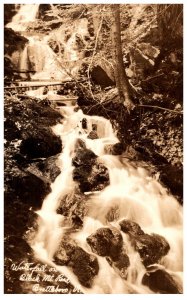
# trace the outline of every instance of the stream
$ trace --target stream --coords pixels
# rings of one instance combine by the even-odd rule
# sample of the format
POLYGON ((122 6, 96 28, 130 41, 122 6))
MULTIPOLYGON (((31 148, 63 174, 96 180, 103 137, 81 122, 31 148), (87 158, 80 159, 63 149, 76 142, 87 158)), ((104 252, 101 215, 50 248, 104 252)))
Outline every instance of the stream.
MULTIPOLYGON (((86 294, 127 294, 131 293, 144 294, 150 294, 154 293, 150 288, 142 283, 143 278, 146 273, 147 269, 137 248, 133 246, 132 237, 122 230, 121 222, 125 220, 137 223, 146 235, 156 234, 165 238, 170 248, 168 252, 159 259, 157 263, 150 264, 154 270, 164 270, 174 278, 178 284, 182 287, 183 263, 182 251, 183 247, 183 217, 182 208, 175 198, 163 187, 155 177, 151 177, 145 168, 132 165, 127 159, 119 155, 113 155, 106 153, 107 146, 120 143, 109 120, 102 117, 85 115, 81 109, 75 110, 74 106, 69 105, 60 108, 60 112, 64 116, 63 123, 52 127, 54 133, 60 137, 64 146, 58 160, 58 165, 62 171, 51 185, 51 192, 44 200, 41 209, 37 211, 38 217, 38 228, 32 241, 31 246, 38 260, 53 267, 69 279, 72 284, 86 294), (107 168, 109 175, 109 184, 104 189, 84 193, 87 198, 86 202, 88 208, 81 228, 72 231, 64 216, 56 212, 65 198, 76 190, 77 184, 73 176, 75 168, 72 162, 76 155, 77 143, 80 139, 97 157, 97 161, 107 168), (72 240, 87 253, 94 256, 98 263, 99 270, 94 277, 90 287, 84 286, 69 265, 59 265, 54 258, 62 240, 68 235, 70 240, 72 240), (87 239, 101 228, 112 228, 121 234, 125 253, 130 260, 124 276, 114 265, 115 259, 110 264, 104 255, 98 255, 87 239), (95 127, 98 138, 92 140, 88 137, 95 127), (86 120, 86 127, 82 125, 82 119, 86 120)), ((20 69, 28 69, 29 60, 35 67, 35 74, 31 76, 31 80, 41 80, 50 81, 55 80, 60 82, 69 79, 52 49, 47 44, 47 37, 40 38, 36 35, 31 37, 27 34, 29 41, 21 55, 20 64, 20 69)), ((17 14, 13 18, 12 22, 7 25, 16 31, 26 32, 28 24, 36 19, 38 11, 38 5, 23 4, 19 9, 17 14)), ((79 55, 73 44, 75 32, 66 44, 65 57, 74 62, 74 72, 79 62, 79 55)), ((80 21, 83 34, 87 34, 86 26, 86 22, 80 21)), ((30 94, 40 97, 42 93, 41 89, 32 91, 30 94)))

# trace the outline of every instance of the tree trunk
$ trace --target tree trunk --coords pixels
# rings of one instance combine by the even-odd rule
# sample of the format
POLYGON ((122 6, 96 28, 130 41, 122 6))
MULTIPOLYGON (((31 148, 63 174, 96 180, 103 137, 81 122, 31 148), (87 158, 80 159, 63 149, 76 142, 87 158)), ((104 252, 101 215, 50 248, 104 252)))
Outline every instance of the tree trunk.
POLYGON ((111 5, 112 22, 111 31, 111 35, 113 47, 114 69, 115 78, 119 96, 120 100, 126 107, 128 111, 129 111, 134 108, 134 104, 131 98, 131 89, 125 70, 123 63, 122 47, 121 40, 120 18, 120 5, 118 4, 115 4, 111 5))

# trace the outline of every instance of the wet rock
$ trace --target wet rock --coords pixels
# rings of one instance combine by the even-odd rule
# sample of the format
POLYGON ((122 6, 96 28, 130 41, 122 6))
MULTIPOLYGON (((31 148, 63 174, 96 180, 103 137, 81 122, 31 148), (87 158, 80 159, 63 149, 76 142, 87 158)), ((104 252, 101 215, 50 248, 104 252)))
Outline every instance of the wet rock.
POLYGON ((168 243, 165 239, 165 238, 157 234, 147 235, 149 234, 142 234, 144 235, 135 236, 133 239, 131 236, 131 241, 135 248, 135 250, 139 252, 141 258, 144 265, 147 266, 158 262, 161 258, 167 254, 170 248, 169 244, 168 243))
POLYGON ((60 137, 57 136, 50 131, 50 129, 46 130, 44 128, 40 129, 36 128, 38 129, 32 132, 28 132, 26 136, 21 143, 20 148, 20 153, 25 154, 29 157, 32 158, 47 157, 55 155, 61 152, 62 150, 62 143, 60 137))
POLYGON ((121 233, 114 227, 110 227, 112 228, 102 228, 98 229, 95 233, 91 235, 87 238, 87 242, 90 246, 93 252, 101 256, 105 256, 107 261, 122 278, 126 279, 127 273, 127 268, 129 267, 130 263, 129 258, 125 252, 125 250, 123 247, 123 239, 121 233))
POLYGON ((182 293, 182 289, 181 288, 175 281, 171 275, 164 270, 163 270, 159 269, 161 270, 157 270, 154 272, 146 273, 143 278, 142 283, 147 286, 152 290, 157 293, 164 294, 180 294, 182 293))
POLYGON ((87 138, 92 139, 98 139, 99 138, 97 132, 93 130, 88 134, 87 138))
POLYGON ((98 191, 104 189, 109 183, 109 176, 107 168, 101 163, 96 162, 95 160, 94 165, 85 165, 85 164, 75 168, 73 172, 73 178, 74 180, 79 182, 79 187, 82 193, 83 192, 94 191, 98 191))
POLYGON ((125 150, 125 145, 124 145, 121 143, 115 143, 117 144, 106 145, 104 149, 106 154, 117 155, 121 155, 125 150))
POLYGON ((62 120, 62 116, 45 102, 27 98, 23 101, 17 98, 17 94, 13 97, 11 94, 6 97, 5 106, 5 138, 6 140, 4 152, 5 156, 5 165, 4 176, 5 180, 4 211, 5 222, 4 223, 5 251, 5 292, 13 294, 16 293, 29 293, 31 289, 31 283, 21 282, 18 277, 24 272, 16 272, 11 269, 11 266, 14 262, 17 266, 22 261, 29 262, 33 262, 33 252, 26 240, 33 240, 37 231, 37 220, 38 216, 34 211, 41 208, 43 200, 51 190, 50 183, 54 178, 58 172, 55 166, 55 157, 53 165, 53 158, 39 159, 32 159, 32 158, 20 153, 20 145, 21 141, 27 139, 29 134, 32 136, 32 133, 37 135, 37 131, 50 131, 49 126, 53 126, 62 120), (24 291, 27 284, 27 292, 24 291))
POLYGON ((110 228, 99 228, 95 233, 91 235, 87 238, 87 242, 90 246, 93 252, 101 256, 108 256, 112 258, 115 262, 118 258, 122 250, 123 244, 123 239, 121 233, 116 228, 112 227, 110 228))
POLYGON ((79 282, 84 286, 90 288, 92 285, 95 276, 98 274, 99 270, 99 266, 97 258, 93 255, 88 254, 88 253, 74 243, 70 242, 62 242, 57 253, 55 255, 55 262, 60 265, 66 265, 72 268, 72 269, 74 273, 78 278, 79 282))
POLYGON ((88 119, 84 118, 82 120, 82 127, 83 129, 87 129, 87 120, 88 119))
POLYGON ((167 254, 170 248, 169 244, 168 243, 165 238, 157 234, 153 234, 149 235, 143 232, 140 226, 135 222, 128 220, 124 219, 119 223, 121 227, 121 230, 129 235, 130 240, 136 251, 138 251, 142 260, 142 262, 146 267, 150 265, 158 262, 161 258, 167 254))
POLYGON ((54 156, 52 156, 47 158, 44 160, 40 160, 40 161, 36 163, 36 166, 40 172, 41 172, 44 177, 52 182, 56 179, 56 178, 61 172, 61 171, 57 164, 58 159, 58 155, 54 156))
POLYGON ((100 164, 97 160, 97 156, 90 150, 82 146, 83 147, 78 147, 78 149, 75 156, 72 161, 72 162, 75 167, 74 171, 73 172, 73 178, 74 180, 79 182, 79 187, 81 191, 81 192, 94 191, 101 190, 109 184, 109 176, 107 168, 101 163, 100 164))
POLYGON ((16 5, 14 4, 6 4, 4 11, 4 23, 5 25, 10 22, 11 22, 12 18, 16 13, 16 5))
POLYGON ((86 165, 90 166, 96 161, 94 160, 98 157, 94 154, 94 152, 88 149, 82 147, 80 148, 76 151, 76 155, 75 156, 72 160, 72 163, 75 167, 83 165, 87 166, 86 165))
POLYGON ((18 52, 24 49, 25 45, 28 41, 28 39, 20 34, 21 33, 16 32, 10 28, 6 28, 5 26, 4 31, 4 39, 5 37, 4 43, 5 49, 4 47, 5 52, 3 52, 7 55, 12 55, 14 51, 15 52, 18 52), (14 43, 12 42, 13 40, 14 42, 14 43))
POLYGON ((130 261, 128 256, 127 255, 123 250, 121 254, 120 252, 118 259, 115 261, 114 261, 109 257, 106 258, 108 262, 120 276, 124 279, 128 278, 127 277, 127 270, 130 265, 130 261))
POLYGON ((129 220, 123 219, 125 220, 122 220, 119 224, 121 228, 122 231, 130 235, 143 235, 144 233, 140 226, 137 223, 130 220, 129 220))
POLYGON ((15 194, 13 195, 16 196, 17 195, 20 199, 22 201, 28 203, 32 206, 36 208, 40 208, 43 200, 48 193, 50 193, 51 190, 49 182, 47 182, 33 174, 27 171, 23 171, 18 168, 15 168, 10 181, 10 186, 12 190, 13 190, 15 194))
POLYGON ((168 165, 163 167, 162 169, 160 166, 160 178, 161 182, 165 184, 170 190, 172 193, 173 194, 180 197, 180 201, 182 204, 183 194, 183 168, 181 167, 173 166, 168 164, 168 165))
POLYGON ((86 203, 87 197, 82 193, 81 193, 79 189, 76 189, 61 199, 60 204, 57 210, 57 213, 61 214, 67 217, 73 228, 80 228, 83 224, 83 219, 85 215, 86 211, 86 203))

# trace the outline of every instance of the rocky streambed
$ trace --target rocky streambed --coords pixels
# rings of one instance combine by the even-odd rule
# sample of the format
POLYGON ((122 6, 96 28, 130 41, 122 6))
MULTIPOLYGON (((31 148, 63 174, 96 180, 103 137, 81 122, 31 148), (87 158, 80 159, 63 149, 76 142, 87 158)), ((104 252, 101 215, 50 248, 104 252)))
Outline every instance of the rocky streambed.
MULTIPOLYGON (((76 287, 64 276, 62 280, 54 280, 54 275, 51 279, 53 286, 49 289, 50 279, 54 272, 51 273, 51 266, 43 264, 34 257, 33 251, 29 244, 37 230, 37 215, 35 211, 40 209, 45 196, 51 192, 51 184, 60 173, 58 165, 58 157, 64 146, 60 138, 53 133, 51 127, 59 123, 63 123, 63 115, 50 107, 49 102, 28 98, 23 101, 15 95, 7 98, 5 104, 5 225, 5 293, 31 293, 55 293, 55 287, 57 293, 78 293, 82 292, 76 287), (29 269, 24 266, 28 263, 34 267, 38 267, 37 271, 32 271, 32 278, 29 269), (41 287, 37 289, 37 275, 41 287), (45 281, 46 275, 50 276, 45 281)), ((156 265, 168 253, 170 246, 165 238, 155 233, 149 234, 145 233, 136 222, 126 219, 122 220, 117 227, 108 226, 100 228, 87 237, 87 243, 93 254, 87 252, 72 239, 69 234, 81 230, 89 207, 88 194, 97 191, 101 191, 109 185, 109 175, 108 170, 98 159, 96 154, 86 147, 85 143, 81 139, 77 141, 75 154, 71 162, 74 167, 73 178, 76 184, 76 188, 64 198, 58 208, 57 213, 63 215, 65 222, 69 228, 65 233, 64 237, 54 257, 54 262, 62 266, 68 266, 77 277, 80 284, 86 288, 90 288, 99 271, 98 255, 105 258, 107 263, 119 274, 121 278, 127 279, 127 270, 131 263, 127 254, 124 233, 128 236, 132 249, 140 254, 141 261, 147 270, 143 278, 143 284, 156 293, 181 293, 181 287, 168 272, 156 265)), ((108 153, 120 156, 124 151, 124 145, 118 143, 107 146, 108 153)), ((115 218, 117 212, 113 208, 106 216, 111 223, 115 218)), ((61 275, 56 269, 55 278, 61 275)), ((128 293, 137 293, 131 288, 128 293)), ((98 138, 91 134, 89 139, 98 138)), ((83 119, 82 126, 87 127, 83 119)))

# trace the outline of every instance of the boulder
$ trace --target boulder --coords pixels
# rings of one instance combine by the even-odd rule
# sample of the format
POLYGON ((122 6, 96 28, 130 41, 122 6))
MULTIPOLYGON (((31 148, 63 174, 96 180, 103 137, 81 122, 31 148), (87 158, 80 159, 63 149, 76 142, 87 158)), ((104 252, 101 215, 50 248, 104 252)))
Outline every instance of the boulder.
POLYGON ((147 235, 149 234, 143 234, 145 235, 140 235, 135 237, 131 239, 131 241, 135 248, 135 250, 139 252, 141 258, 144 265, 147 266, 158 262, 161 258, 167 254, 170 248, 169 244, 168 243, 165 238, 157 234, 147 235))
POLYGON ((20 153, 23 154, 27 155, 27 157, 32 158, 47 157, 55 155, 61 152, 62 150, 62 143, 60 137, 56 136, 52 131, 53 130, 42 128, 35 128, 35 130, 31 132, 30 131, 24 136, 20 146, 20 153))
POLYGON ((144 233, 139 225, 135 222, 128 220, 124 219, 119 223, 122 231, 128 234, 132 245, 134 246, 135 250, 139 252, 142 262, 146 267, 152 264, 154 264, 158 262, 161 258, 167 254, 170 248, 169 244, 168 243, 165 238, 157 234, 151 234, 151 235, 144 233))
POLYGON ((106 258, 108 262, 113 268, 123 279, 127 279, 127 270, 130 264, 130 262, 129 258, 125 252, 123 250, 121 254, 120 252, 118 259, 115 261, 113 261, 110 257, 106 257, 106 258))
POLYGON ((55 155, 47 158, 43 160, 39 160, 39 162, 31 164, 31 165, 35 164, 35 166, 42 174, 46 179, 52 182, 54 182, 54 181, 56 178, 61 172, 61 171, 57 164, 58 156, 59 155, 55 155))
POLYGON ((125 220, 122 220, 119 224, 121 228, 122 231, 130 235, 143 235, 144 233, 141 228, 137 223, 130 220, 129 220, 123 219, 125 220))
POLYGON ((68 220, 74 228, 78 228, 82 226, 83 224, 83 219, 85 215, 86 210, 86 206, 85 206, 87 198, 84 194, 80 192, 80 190, 76 188, 76 189, 64 197, 60 200, 60 204, 57 210, 57 213, 65 216, 68 217, 68 220))
POLYGON ((16 9, 16 5, 14 4, 6 4, 6 6, 4 8, 4 25, 5 25, 10 22, 11 22, 12 18, 16 13, 17 12, 16 9))
POLYGON ((116 261, 118 258, 122 250, 123 244, 123 239, 121 233, 114 227, 108 228, 102 227, 104 228, 99 228, 96 232, 88 237, 87 238, 87 242, 90 246, 93 252, 101 256, 107 256, 111 257, 112 260, 116 261))
POLYGON ((126 279, 127 273, 127 268, 129 267, 130 263, 129 258, 127 255, 123 246, 123 239, 121 234, 120 231, 113 227, 108 228, 104 227, 105 228, 100 228, 93 234, 88 237, 87 238, 87 242, 90 246, 93 252, 101 256, 105 256, 107 261, 122 278, 126 279))
POLYGON ((162 269, 160 269, 153 272, 147 272, 144 276, 142 282, 143 284, 147 286, 156 293, 165 294, 181 294, 182 292, 182 288, 177 284, 173 278, 169 273, 162 269))
POLYGON ((82 148, 78 148, 78 151, 77 149, 76 154, 72 160, 72 164, 76 167, 78 167, 82 165, 83 165, 87 166, 85 165, 91 166, 94 162, 97 157, 94 153, 94 152, 88 149, 81 147, 82 148))
POLYGON ((78 246, 73 242, 71 242, 63 241, 60 246, 58 251, 55 255, 55 262, 60 265, 66 265, 72 268, 72 269, 74 273, 78 278, 79 282, 84 286, 88 288, 90 288, 91 287, 95 276, 98 274, 99 270, 99 265, 96 256, 89 254, 80 247, 78 246))
POLYGON ((99 191, 105 188, 109 183, 109 176, 107 168, 101 163, 96 162, 95 160, 94 165, 86 165, 84 164, 80 166, 75 168, 73 172, 73 178, 74 180, 79 182, 79 187, 81 191, 82 192, 95 191, 99 191))
POLYGON ((97 161, 97 156, 90 150, 85 148, 85 144, 81 140, 81 145, 79 140, 76 148, 75 146, 75 150, 77 148, 76 154, 72 160, 72 163, 75 168, 73 172, 73 179, 79 183, 80 192, 95 191, 101 190, 109 184, 109 176, 107 168, 101 163, 97 161))
POLYGON ((162 167, 160 165, 160 178, 159 176, 160 181, 164 184, 170 189, 171 193, 175 195, 180 197, 180 202, 182 202, 183 196, 183 169, 182 167, 174 166, 167 164, 166 166, 162 167))
POLYGON ((104 62, 102 59, 101 61, 97 62, 93 68, 92 67, 91 73, 91 77, 94 82, 104 88, 108 87, 109 86, 114 86, 115 81, 114 76, 113 70, 108 62, 104 62))
POLYGON ((35 208, 40 208, 42 204, 43 200, 47 194, 49 194, 51 190, 49 182, 48 182, 37 176, 27 171, 20 170, 20 169, 15 167, 12 173, 11 179, 9 184, 11 188, 14 192, 14 196, 18 196, 21 201, 28 203, 35 208))

